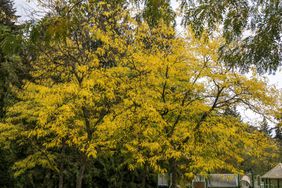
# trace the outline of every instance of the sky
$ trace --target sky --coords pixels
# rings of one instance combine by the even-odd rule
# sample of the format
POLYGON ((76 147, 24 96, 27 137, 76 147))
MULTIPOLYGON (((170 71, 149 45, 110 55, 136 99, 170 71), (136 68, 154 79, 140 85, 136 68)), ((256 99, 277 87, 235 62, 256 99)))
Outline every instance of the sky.
MULTIPOLYGON (((38 15, 32 14, 32 10, 36 10, 38 13, 39 8, 36 4, 35 2, 37 1, 33 0, 14 0, 15 6, 17 11, 17 15, 20 16, 19 20, 17 21, 22 22, 28 20, 33 17, 40 17, 40 15, 38 15)), ((269 74, 262 75, 268 80, 269 84, 274 85, 279 89, 282 91, 282 67, 281 67, 276 71, 275 75, 267 75, 269 74)), ((241 112, 241 114, 245 117, 243 117, 247 122, 256 121, 253 119, 258 119, 255 115, 250 112, 246 111, 241 112)), ((178 5, 173 1, 172 6, 175 7, 178 5)))
POLYGON ((17 12, 17 15, 20 16, 18 19, 19 22, 22 22, 28 20, 34 16, 32 12, 33 11, 38 9, 38 7, 35 2, 37 2, 34 0, 14 0, 15 7, 17 12))

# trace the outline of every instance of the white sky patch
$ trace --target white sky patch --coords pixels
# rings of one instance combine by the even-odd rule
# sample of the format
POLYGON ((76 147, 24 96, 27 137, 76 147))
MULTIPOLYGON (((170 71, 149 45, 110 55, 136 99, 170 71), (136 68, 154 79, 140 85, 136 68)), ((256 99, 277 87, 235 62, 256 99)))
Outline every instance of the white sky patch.
POLYGON ((41 17, 45 14, 44 11, 40 10, 36 2, 36 0, 14 0, 14 4, 17 12, 16 11, 17 16, 21 16, 18 18, 18 22, 21 23, 26 21, 31 20, 37 19, 41 17))
POLYGON ((273 84, 277 86, 277 88, 282 89, 282 68, 279 68, 275 75, 268 75, 267 78, 269 79, 269 83, 272 84, 273 84))

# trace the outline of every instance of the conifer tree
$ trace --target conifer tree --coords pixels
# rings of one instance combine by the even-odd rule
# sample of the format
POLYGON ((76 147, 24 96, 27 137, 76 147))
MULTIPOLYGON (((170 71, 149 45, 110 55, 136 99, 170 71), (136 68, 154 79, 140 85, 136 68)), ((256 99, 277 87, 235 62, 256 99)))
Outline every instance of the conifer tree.
POLYGON ((266 118, 264 117, 261 123, 260 124, 260 131, 261 131, 267 135, 267 136, 271 136, 271 130, 268 123, 266 118))
POLYGON ((14 25, 14 24, 16 20, 16 14, 15 16, 16 11, 14 7, 13 6, 13 1, 11 0, 0 0, 0 24, 2 25, 6 25, 10 26, 14 25))

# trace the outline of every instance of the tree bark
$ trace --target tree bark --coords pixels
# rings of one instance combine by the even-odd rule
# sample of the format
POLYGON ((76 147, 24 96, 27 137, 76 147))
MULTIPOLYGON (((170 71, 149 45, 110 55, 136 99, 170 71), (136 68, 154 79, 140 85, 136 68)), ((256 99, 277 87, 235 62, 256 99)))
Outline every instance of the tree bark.
MULTIPOLYGON (((64 184, 64 162, 62 159, 60 162, 59 177, 59 183, 58 188, 63 188, 64 184)), ((62 158, 65 158, 65 151, 66 147, 65 140, 64 138, 62 143, 63 143, 61 154, 62 158)))
POLYGON ((47 171, 43 181, 43 187, 46 188, 55 187, 53 186, 52 185, 52 181, 50 179, 51 173, 48 169, 47 171))
POLYGON ((177 188, 177 172, 176 163, 175 159, 171 159, 170 163, 171 173, 171 188, 177 188))
POLYGON ((80 188, 82 187, 82 183, 85 170, 86 166, 86 159, 85 156, 81 164, 81 167, 77 175, 76 184, 76 188, 80 188))
POLYGON ((63 168, 63 165, 61 165, 61 167, 59 177, 59 183, 58 188, 63 188, 64 182, 63 168))
POLYGON ((1 94, 0 92, 0 119, 4 118, 5 114, 5 97, 7 90, 5 86, 3 88, 3 93, 1 94))
POLYGON ((145 165, 144 170, 142 173, 142 183, 141 187, 144 188, 146 187, 146 183, 147 169, 145 165))

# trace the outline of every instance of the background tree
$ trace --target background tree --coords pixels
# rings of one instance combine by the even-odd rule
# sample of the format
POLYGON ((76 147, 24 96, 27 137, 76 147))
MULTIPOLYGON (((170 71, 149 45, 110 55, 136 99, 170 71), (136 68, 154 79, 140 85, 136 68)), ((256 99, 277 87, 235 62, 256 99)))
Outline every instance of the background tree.
POLYGON ((261 131, 266 134, 266 135, 271 137, 271 128, 270 128, 266 118, 264 117, 261 123, 260 124, 260 128, 259 126, 260 131, 261 131))
MULTIPOLYGON (((9 0, 1 0, 0 3, 0 123, 4 121, 6 115, 6 111, 8 107, 14 104, 17 100, 14 90, 15 87, 19 88, 22 84, 22 79, 28 77, 27 71, 25 67, 27 61, 27 57, 24 51, 23 42, 23 31, 21 26, 15 24, 17 17, 15 14, 15 10, 13 7, 13 2, 9 0)), ((15 180, 11 171, 11 167, 15 161, 16 153, 20 153, 19 148, 13 146, 9 147, 0 143, 0 150, 1 170, 0 177, 1 181, 0 186, 3 187, 14 187, 15 180)), ((7 131, 1 127, 0 133, 7 131)))
POLYGON ((282 125, 282 121, 280 120, 282 120, 281 109, 280 111, 276 116, 276 120, 277 118, 278 122, 274 128, 275 135, 274 138, 276 141, 279 147, 279 159, 281 162, 282 156, 282 128, 281 130, 282 125))
POLYGON ((176 19, 176 14, 171 5, 171 1, 169 0, 133 0, 133 1, 140 9, 141 5, 144 8, 141 8, 141 13, 137 14, 137 20, 142 21, 140 20, 145 20, 151 28, 152 27, 157 27, 161 20, 162 21, 169 25, 171 24, 174 25, 176 24, 175 17, 176 19))
POLYGON ((0 11, 0 41, 1 45, 0 58, 0 69, 1 73, 0 82, 1 86, 0 95, 0 118, 2 119, 4 115, 4 111, 6 100, 8 93, 8 88, 7 88, 9 84, 7 83, 10 78, 8 76, 11 71, 9 71, 10 67, 8 66, 12 63, 7 63, 7 58, 5 58, 5 56, 3 48, 3 42, 14 25, 15 19, 16 21, 15 11, 13 7, 13 3, 9 0, 1 0, 0 11))

